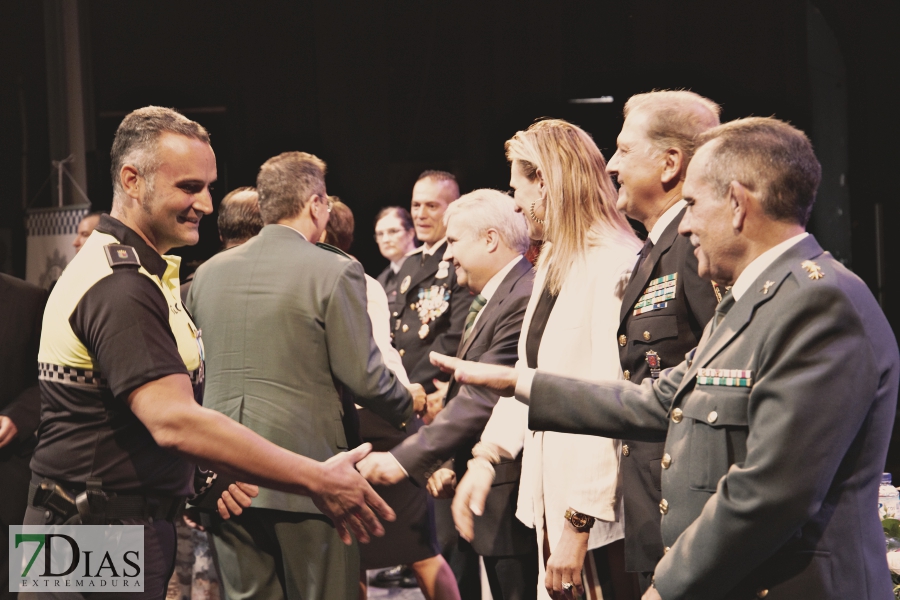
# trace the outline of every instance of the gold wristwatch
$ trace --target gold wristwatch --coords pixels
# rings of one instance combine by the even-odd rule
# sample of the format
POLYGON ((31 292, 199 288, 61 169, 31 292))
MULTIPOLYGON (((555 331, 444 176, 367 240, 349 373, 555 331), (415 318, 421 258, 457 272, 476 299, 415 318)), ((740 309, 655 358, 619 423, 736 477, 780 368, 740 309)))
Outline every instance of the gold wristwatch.
POLYGON ((595 522, 594 517, 582 514, 571 509, 567 509, 565 513, 564 518, 577 530, 581 532, 587 532, 592 528, 595 522))

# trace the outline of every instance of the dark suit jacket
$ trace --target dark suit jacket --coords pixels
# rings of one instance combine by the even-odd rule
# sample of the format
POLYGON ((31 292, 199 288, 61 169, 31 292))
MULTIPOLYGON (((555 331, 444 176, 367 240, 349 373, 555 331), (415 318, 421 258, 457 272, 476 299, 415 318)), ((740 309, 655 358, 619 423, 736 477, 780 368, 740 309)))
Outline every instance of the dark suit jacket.
MULTIPOLYGON (((423 487, 429 478, 447 459, 454 457, 458 481, 462 478, 472 449, 490 417, 499 396, 483 388, 461 385, 451 378, 446 397, 446 406, 432 424, 424 427, 391 451, 415 483, 423 487)), ((524 315, 532 290, 534 275, 532 265, 523 257, 506 276, 484 309, 467 340, 460 345, 456 355, 467 360, 514 366, 517 360, 517 348, 524 315)), ((508 461, 496 466, 497 475, 483 515, 475 519, 475 538, 472 544, 477 553, 486 556, 508 556, 527 552, 534 543, 534 533, 515 518, 515 513, 521 462, 520 456, 517 461, 508 461)))
MULTIPOLYGON (((220 411, 278 445, 321 462, 348 448, 342 421, 342 402, 334 380, 346 387, 359 401, 399 429, 412 414, 412 400, 407 390, 385 365, 372 337, 363 269, 359 263, 306 242, 296 231, 277 225, 269 225, 247 243, 216 255, 199 268, 188 297, 188 305, 202 331, 206 352, 206 384, 204 406, 220 411)), ((253 506, 308 513, 320 513, 309 498, 262 488, 253 506)))
POLYGON ((41 288, 4 274, 0 274, 0 305, 4 306, 0 314, 0 338, 3 342, 0 346, 0 380, 4 381, 0 389, 0 414, 10 417, 18 431, 13 447, 30 441, 40 421, 40 395, 38 387, 37 358, 44 307, 47 299, 47 292, 41 288))
POLYGON ((391 303, 393 343, 400 353, 410 381, 422 384, 429 394, 435 390, 433 379, 447 381, 449 376, 430 363, 429 352, 434 351, 451 356, 457 350, 472 297, 468 290, 457 283, 455 269, 451 263, 444 274, 439 269, 446 247, 446 241, 430 256, 425 256, 420 252, 408 256, 396 277, 399 284, 396 303, 391 303), (423 323, 416 307, 420 300, 420 291, 437 290, 442 287, 441 293, 449 294, 448 307, 435 319, 427 323, 427 334, 423 328, 423 323))
POLYGON ((892 595, 882 529, 877 512, 877 494, 896 410, 900 361, 896 340, 884 315, 865 284, 822 249, 811 236, 796 244, 767 267, 714 330, 709 324, 699 345, 682 364, 639 386, 624 382, 588 383, 537 373, 531 390, 530 427, 576 433, 644 438, 666 430, 667 469, 663 470, 662 542, 671 547, 656 567, 655 584, 663 598, 705 599, 765 597, 769 600, 891 599, 892 595), (747 371, 718 374, 700 369, 747 371), (560 395, 570 400, 560 405, 560 395))
MULTIPOLYGON (((646 358, 648 350, 656 352, 663 368, 675 366, 684 360, 684 355, 698 344, 706 323, 712 318, 718 301, 711 283, 699 277, 697 261, 688 237, 679 235, 677 230, 684 214, 683 209, 666 228, 639 269, 633 276, 624 293, 618 332, 620 362, 627 379, 638 384, 652 375, 646 358), (634 315, 635 304, 654 279, 677 273, 674 299, 667 301, 665 308, 634 315)), ((659 503, 661 499, 660 460, 663 455, 664 442, 623 440, 623 455, 621 463, 625 518, 625 558, 627 571, 652 572, 664 551, 661 537, 659 503)))

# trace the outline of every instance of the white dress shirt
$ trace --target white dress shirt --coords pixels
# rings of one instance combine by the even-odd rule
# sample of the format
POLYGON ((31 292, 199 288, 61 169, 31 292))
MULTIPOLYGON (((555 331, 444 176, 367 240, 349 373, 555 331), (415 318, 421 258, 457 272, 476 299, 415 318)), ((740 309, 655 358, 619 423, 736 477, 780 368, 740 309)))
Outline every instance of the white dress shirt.
POLYGON ((669 225, 677 216, 686 205, 686 201, 682 199, 677 202, 667 209, 657 221, 653 227, 648 233, 648 237, 654 245, 658 243, 659 239, 665 230, 669 225))
POLYGON ((482 289, 481 294, 486 300, 484 305, 478 313, 472 326, 474 328, 484 311, 493 296, 496 292, 502 282, 516 264, 525 257, 518 255, 493 276, 482 289))

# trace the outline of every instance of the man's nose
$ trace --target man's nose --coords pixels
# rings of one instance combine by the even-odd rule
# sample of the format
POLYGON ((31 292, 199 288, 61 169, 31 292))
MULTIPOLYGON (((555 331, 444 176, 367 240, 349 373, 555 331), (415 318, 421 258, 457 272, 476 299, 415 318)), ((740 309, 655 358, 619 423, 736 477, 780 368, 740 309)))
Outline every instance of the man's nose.
POLYGON ((691 221, 691 208, 689 204, 684 215, 678 227, 678 232, 680 235, 684 235, 688 236, 692 234, 691 221))
POLYGON ((210 215, 213 211, 213 205, 211 195, 208 189, 205 189, 195 196, 192 207, 197 211, 205 215, 210 215))
POLYGON ((613 155, 607 164, 606 171, 610 176, 614 178, 617 174, 618 155, 618 151, 613 154, 613 155))

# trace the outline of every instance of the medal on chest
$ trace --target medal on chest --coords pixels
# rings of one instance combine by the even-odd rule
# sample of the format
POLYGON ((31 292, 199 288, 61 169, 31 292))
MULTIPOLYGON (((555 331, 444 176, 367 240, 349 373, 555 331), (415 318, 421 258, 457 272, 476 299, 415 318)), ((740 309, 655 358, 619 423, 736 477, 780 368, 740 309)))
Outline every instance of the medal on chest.
POLYGON ((435 285, 428 288, 420 288, 418 295, 419 299, 415 306, 418 313, 419 319, 422 324, 418 332, 420 338, 423 339, 429 335, 430 331, 430 323, 436 320, 449 309, 450 291, 444 286, 435 285))
POLYGON ((648 286, 644 291, 634 306, 633 311, 633 316, 662 309, 667 306, 669 301, 674 300, 676 292, 678 272, 660 277, 649 282, 648 286))
POLYGON ((441 261, 438 266, 438 270, 435 276, 436 279, 443 279, 449 277, 449 269, 450 263, 447 261, 441 261))

